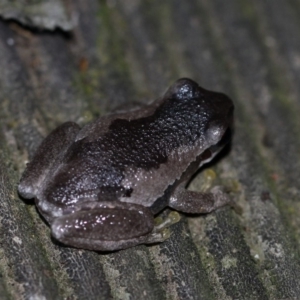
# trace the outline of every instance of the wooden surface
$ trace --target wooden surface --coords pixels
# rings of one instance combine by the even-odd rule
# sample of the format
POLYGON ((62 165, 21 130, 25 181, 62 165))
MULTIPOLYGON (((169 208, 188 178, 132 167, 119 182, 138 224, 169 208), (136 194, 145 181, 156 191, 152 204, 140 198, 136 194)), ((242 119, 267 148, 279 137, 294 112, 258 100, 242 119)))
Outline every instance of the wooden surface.
MULTIPOLYGON (((77 24, 69 33, 59 29, 53 32, 33 27, 25 27, 19 22, 0 19, 0 299, 298 299, 300 294, 300 258, 299 254, 300 232, 300 34, 300 0, 258 0, 251 1, 233 0, 201 0, 183 1, 133 0, 81 1, 66 2, 68 11, 77 17, 77 24), (227 207, 205 216, 183 216, 181 221, 172 227, 172 236, 167 242, 151 247, 141 246, 113 253, 103 254, 64 247, 51 241, 49 228, 43 221, 32 204, 21 200, 16 191, 19 178, 26 164, 43 138, 60 123, 69 120, 75 121, 82 125, 114 108, 134 102, 146 102, 161 95, 174 80, 185 76, 193 78, 205 88, 225 92, 235 101, 235 135, 229 152, 211 166, 215 171, 219 181, 231 190, 230 194, 241 209, 239 213, 227 207)), ((191 185, 196 189, 201 182, 200 173, 191 185)))

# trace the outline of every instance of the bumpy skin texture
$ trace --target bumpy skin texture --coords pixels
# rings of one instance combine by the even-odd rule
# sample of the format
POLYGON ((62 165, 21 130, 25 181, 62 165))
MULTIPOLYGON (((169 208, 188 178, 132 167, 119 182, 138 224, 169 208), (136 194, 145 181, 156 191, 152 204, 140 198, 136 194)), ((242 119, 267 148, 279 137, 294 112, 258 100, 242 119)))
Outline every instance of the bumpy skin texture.
POLYGON ((227 140, 227 135, 233 120, 233 103, 227 96, 200 88, 193 80, 182 78, 173 84, 163 97, 146 106, 135 111, 105 116, 80 129, 77 124, 68 122, 55 129, 43 142, 22 176, 18 189, 21 196, 25 198, 35 198, 38 209, 51 226, 53 236, 60 241, 71 246, 95 250, 115 250, 129 247, 142 243, 153 243, 166 238, 154 228, 153 216, 167 205, 183 212, 196 213, 208 212, 227 203, 228 199, 220 190, 205 194, 188 192, 184 188, 186 182, 203 163, 210 161, 227 140))

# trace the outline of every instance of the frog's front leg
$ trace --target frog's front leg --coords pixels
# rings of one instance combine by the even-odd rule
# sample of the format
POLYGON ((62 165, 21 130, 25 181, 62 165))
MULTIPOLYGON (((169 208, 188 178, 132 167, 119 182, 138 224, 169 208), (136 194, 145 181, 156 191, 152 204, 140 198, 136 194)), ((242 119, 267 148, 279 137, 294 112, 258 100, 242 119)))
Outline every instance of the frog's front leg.
POLYGON ((182 184, 175 191, 170 198, 168 203, 169 207, 182 212, 187 213, 193 213, 197 214, 204 213, 208 213, 217 209, 218 208, 230 203, 231 201, 228 195, 224 192, 222 187, 216 186, 209 191, 211 192, 197 192, 186 190, 182 184))
POLYGON ((86 202, 77 207, 75 212, 54 219, 53 223, 51 224, 52 234, 57 240, 63 243, 74 247, 100 251, 106 251, 117 250, 131 247, 140 244, 160 242, 166 239, 164 230, 159 231, 155 230, 153 214, 149 208, 137 204, 115 201, 106 201, 104 202, 86 202))

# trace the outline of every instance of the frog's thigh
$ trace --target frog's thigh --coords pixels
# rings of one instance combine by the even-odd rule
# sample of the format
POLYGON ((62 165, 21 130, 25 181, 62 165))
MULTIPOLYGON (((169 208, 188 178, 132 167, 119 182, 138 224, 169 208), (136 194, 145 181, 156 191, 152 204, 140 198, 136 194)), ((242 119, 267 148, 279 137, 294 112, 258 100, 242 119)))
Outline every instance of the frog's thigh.
POLYGON ((179 211, 187 213, 208 213, 212 211, 229 203, 230 199, 228 195, 224 193, 222 187, 216 186, 209 192, 198 192, 190 191, 180 187, 178 190, 176 190, 169 200, 169 206, 179 211))
POLYGON ((140 205, 129 203, 113 201, 114 202, 84 202, 76 212, 61 217, 54 220, 51 227, 53 236, 62 243, 75 247, 99 251, 108 251, 122 249, 134 246, 139 244, 146 243, 151 235, 154 225, 153 216, 149 208, 140 205))
POLYGON ((27 166, 18 186, 18 190, 21 196, 28 199, 32 198, 36 195, 38 187, 43 179, 52 168, 59 164, 60 159, 63 155, 65 151, 74 141, 75 137, 81 128, 75 123, 71 122, 66 122, 61 125, 53 131, 46 137, 38 148, 32 160, 27 166))

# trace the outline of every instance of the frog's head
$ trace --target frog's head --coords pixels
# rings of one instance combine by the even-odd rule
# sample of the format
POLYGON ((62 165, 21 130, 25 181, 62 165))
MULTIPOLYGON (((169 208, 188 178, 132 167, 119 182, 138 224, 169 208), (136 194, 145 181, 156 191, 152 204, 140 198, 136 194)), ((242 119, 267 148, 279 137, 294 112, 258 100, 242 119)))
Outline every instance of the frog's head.
POLYGON ((198 130, 198 137, 206 144, 206 148, 211 150, 211 155, 218 153, 223 146, 230 140, 232 130, 234 106, 232 100, 224 94, 207 90, 199 86, 197 83, 190 79, 186 78, 183 78, 176 81, 167 91, 164 98, 172 100, 182 104, 183 109, 189 110, 190 121, 192 126, 198 130))

